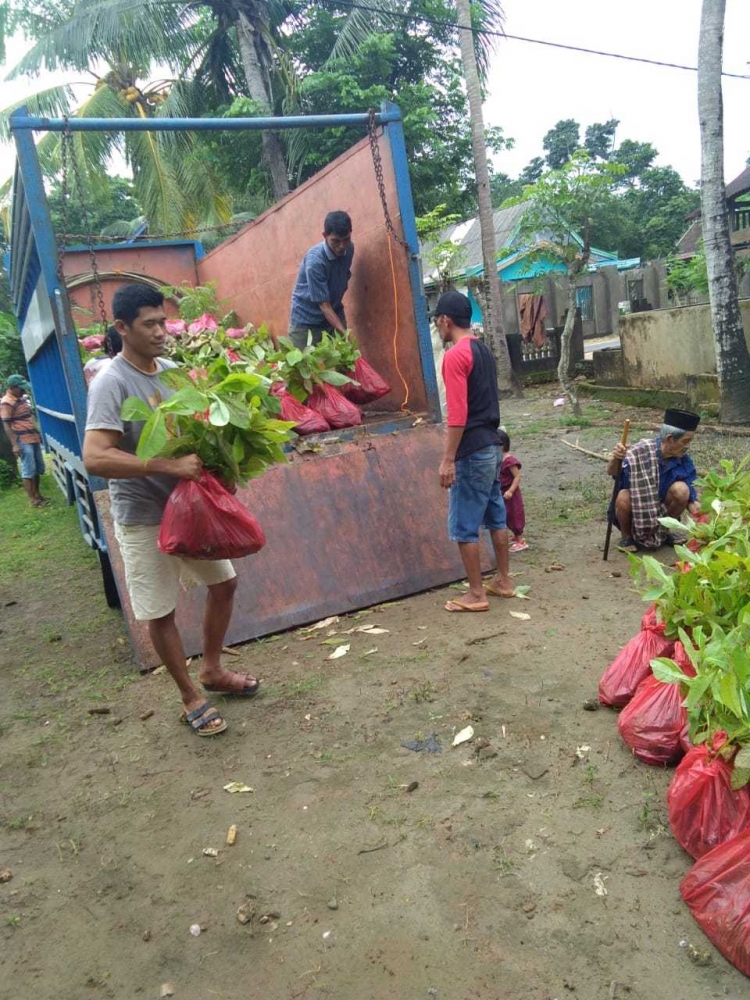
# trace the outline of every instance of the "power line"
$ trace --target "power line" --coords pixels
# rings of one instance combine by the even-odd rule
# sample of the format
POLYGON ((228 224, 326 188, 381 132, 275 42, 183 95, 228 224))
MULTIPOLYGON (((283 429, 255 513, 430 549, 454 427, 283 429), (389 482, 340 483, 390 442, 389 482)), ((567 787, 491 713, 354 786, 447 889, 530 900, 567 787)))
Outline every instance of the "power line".
MULTIPOLYGON (((320 0, 325 5, 376 13, 387 17, 409 21, 417 21, 439 27, 470 31, 475 35, 480 35, 524 42, 564 50, 666 68, 697 72, 697 67, 601 50, 515 35, 496 30, 459 24, 454 21, 434 18, 426 13, 413 12, 409 13, 384 8, 352 0, 320 0)), ((722 71, 722 76, 750 81, 750 74, 741 74, 722 71)))

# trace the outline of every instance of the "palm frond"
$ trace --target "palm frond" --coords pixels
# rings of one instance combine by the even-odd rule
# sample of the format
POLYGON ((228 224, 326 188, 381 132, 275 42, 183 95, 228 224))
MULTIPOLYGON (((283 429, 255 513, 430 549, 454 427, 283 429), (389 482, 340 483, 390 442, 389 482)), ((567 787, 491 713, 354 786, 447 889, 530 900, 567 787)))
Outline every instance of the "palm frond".
POLYGON ((194 43, 190 31, 190 16, 186 6, 176 0, 163 0, 157 4, 152 0, 78 0, 70 17, 41 36, 8 75, 8 79, 36 75, 43 70, 70 69, 84 70, 94 65, 98 58, 111 62, 126 60, 143 70, 158 60, 176 68, 184 61, 194 43))
POLYGON ((106 227, 101 232, 101 236, 115 237, 119 237, 123 239, 127 239, 135 236, 147 221, 144 215, 131 220, 117 220, 106 227))
MULTIPOLYGON (((482 29, 493 32, 503 32, 505 17, 503 6, 500 0, 476 0, 471 4, 472 20, 472 26, 476 29, 482 29)), ((478 74, 483 82, 487 79, 491 54, 496 46, 497 37, 477 31, 474 37, 478 74)))
POLYGON ((133 171, 135 196, 151 228, 159 232, 177 231, 185 227, 184 223, 190 212, 183 191, 168 157, 164 152, 154 132, 127 132, 125 139, 126 155, 133 171))
POLYGON ((46 117, 58 117, 70 112, 73 100, 73 94, 69 86, 63 85, 44 89, 24 98, 5 108, 0 111, 0 141, 8 141, 10 137, 10 116, 13 111, 25 105, 28 109, 30 114, 46 117))

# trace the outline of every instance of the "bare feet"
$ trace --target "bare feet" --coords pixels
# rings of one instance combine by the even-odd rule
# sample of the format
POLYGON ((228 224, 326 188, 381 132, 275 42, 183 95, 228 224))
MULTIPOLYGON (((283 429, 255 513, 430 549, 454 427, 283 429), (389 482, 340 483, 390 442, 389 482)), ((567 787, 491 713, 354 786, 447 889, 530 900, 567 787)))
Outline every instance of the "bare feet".
POLYGON ((485 588, 486 593, 499 597, 506 598, 512 598, 516 596, 514 588, 508 575, 503 575, 497 574, 485 588))

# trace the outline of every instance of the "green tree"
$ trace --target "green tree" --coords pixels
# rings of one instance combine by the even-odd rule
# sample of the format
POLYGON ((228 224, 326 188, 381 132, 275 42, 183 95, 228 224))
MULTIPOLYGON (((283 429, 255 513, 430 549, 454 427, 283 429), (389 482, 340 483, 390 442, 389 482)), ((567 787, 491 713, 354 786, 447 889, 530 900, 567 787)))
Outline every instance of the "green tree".
POLYGON ((518 244, 528 248, 525 255, 529 267, 540 260, 557 260, 565 266, 567 278, 567 314, 561 340, 561 355, 558 368, 558 376, 576 415, 580 415, 580 407, 570 375, 572 338, 576 309, 576 279, 587 268, 591 255, 591 221, 600 204, 608 198, 622 175, 623 168, 615 164, 594 161, 586 150, 578 150, 560 169, 547 172, 533 185, 526 187, 517 201, 528 205, 519 227, 518 244), (537 240, 540 233, 546 234, 544 241, 537 240))
MULTIPOLYGON (((87 235, 87 217, 92 235, 106 235, 115 225, 130 222, 140 216, 140 209, 135 197, 134 185, 130 179, 119 177, 109 177, 105 184, 87 185, 85 195, 87 205, 81 206, 76 195, 69 192, 67 199, 67 224, 69 233, 87 235)), ((47 195, 48 203, 55 233, 63 233, 65 215, 61 180, 57 177, 53 181, 47 195)))
POLYGON ((580 125, 574 119, 560 120, 554 127, 547 132, 543 139, 542 145, 546 153, 546 162, 548 167, 555 170, 560 168, 569 161, 574 152, 580 148, 580 125))
POLYGON ((584 147, 593 159, 607 160, 611 158, 614 147, 616 130, 620 121, 616 119, 611 119, 604 123, 595 123, 587 127, 585 134, 584 147))

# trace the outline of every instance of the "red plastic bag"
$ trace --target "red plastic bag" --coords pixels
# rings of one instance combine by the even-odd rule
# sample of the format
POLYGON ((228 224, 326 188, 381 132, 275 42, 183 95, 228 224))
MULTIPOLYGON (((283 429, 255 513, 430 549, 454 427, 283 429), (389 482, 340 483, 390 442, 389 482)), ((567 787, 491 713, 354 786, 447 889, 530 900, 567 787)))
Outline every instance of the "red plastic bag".
POLYGON ((332 428, 343 428, 360 425, 362 421, 362 415, 357 406, 344 397, 336 388, 326 383, 315 386, 307 401, 308 407, 318 413, 329 423, 332 428))
POLYGON ((710 851, 694 864, 680 886, 681 895, 701 929, 728 961, 746 975, 750 977, 750 829, 710 851))
POLYGON ((717 753, 726 741, 726 733, 715 733, 712 749, 704 745, 693 747, 678 766, 667 793, 670 827, 675 838, 688 853, 696 859, 750 827, 750 790, 747 786, 736 791, 731 788, 732 766, 717 753))
POLYGON ((640 632, 629 641, 615 658, 602 676, 599 685, 599 701, 604 705, 615 707, 623 707, 632 699, 638 686, 651 672, 650 660, 660 657, 671 657, 674 650, 674 641, 666 639, 664 635, 665 625, 656 620, 655 609, 652 607, 643 615, 640 632))
POLYGON ((258 552, 265 544, 266 539, 258 521, 213 475, 204 470, 199 481, 181 479, 169 496, 162 519, 158 542, 158 549, 165 554, 197 559, 214 560, 239 558, 258 552))
POLYGON ((322 415, 299 401, 289 391, 283 390, 277 393, 281 403, 281 419, 285 421, 291 421, 295 423, 294 430, 298 435, 306 435, 325 432, 331 429, 330 425, 322 415))
POLYGON ((362 405, 372 402, 384 396, 390 392, 390 387, 374 368, 361 356, 355 363, 354 371, 348 374, 360 385, 347 384, 341 387, 341 392, 354 403, 362 405))
MULTIPOLYGON (((625 743, 631 747, 636 757, 648 764, 665 765, 676 763, 682 755, 688 726, 686 711, 682 705, 684 697, 678 684, 664 684, 651 675, 641 682, 633 698, 618 716, 618 730, 625 743)), ((694 671, 680 642, 676 642, 673 658, 685 673, 694 676, 694 671)))

